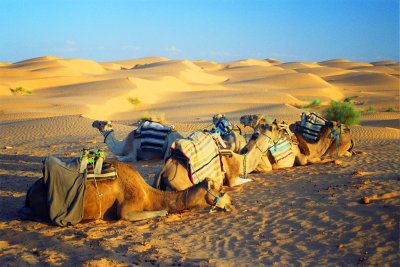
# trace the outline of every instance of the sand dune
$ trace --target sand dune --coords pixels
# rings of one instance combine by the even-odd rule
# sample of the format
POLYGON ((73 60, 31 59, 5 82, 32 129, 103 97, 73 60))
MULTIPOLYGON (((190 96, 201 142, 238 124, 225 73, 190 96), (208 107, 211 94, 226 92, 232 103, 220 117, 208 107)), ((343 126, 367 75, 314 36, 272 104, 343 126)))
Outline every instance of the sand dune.
POLYGON ((269 66, 273 65, 269 62, 265 60, 251 59, 244 59, 246 60, 241 60, 237 61, 229 62, 224 63, 226 67, 227 68, 231 68, 247 66, 269 66))
POLYGON ((379 88, 379 91, 393 90, 394 91, 398 89, 399 83, 399 79, 385 73, 361 72, 351 73, 326 77, 324 78, 329 82, 335 84, 343 84, 347 87, 348 86, 368 87, 379 88))
MULTIPOLYGON (((175 115, 181 116, 180 109, 175 107, 180 101, 177 92, 184 92, 215 91, 225 91, 220 98, 224 107, 222 112, 231 112, 230 104, 238 108, 237 103, 251 98, 270 103, 277 101, 290 104, 305 104, 306 100, 319 97, 325 102, 342 99, 346 96, 357 95, 364 97, 370 103, 375 103, 372 93, 393 97, 394 102, 398 97, 397 89, 399 80, 396 70, 398 63, 391 61, 384 61, 369 63, 357 62, 341 59, 319 62, 292 62, 286 63, 273 59, 260 60, 256 59, 248 59, 224 63, 211 62, 203 60, 192 61, 186 60, 171 60, 164 58, 154 57, 99 63, 90 60, 74 59, 65 59, 57 57, 45 56, 0 66, 0 95, 13 98, 15 105, 25 105, 20 97, 13 96, 9 89, 20 86, 32 90, 33 94, 28 96, 32 102, 38 101, 44 108, 43 99, 64 107, 70 105, 81 106, 87 116, 98 115, 114 119, 124 113, 123 119, 135 119, 147 110, 156 110, 162 106, 164 110, 175 111, 168 115, 173 119, 175 115), (129 103, 128 98, 137 98, 141 104, 135 105, 129 103), (229 95, 232 89, 241 101, 236 101, 229 95), (368 97, 360 91, 368 92, 368 97), (253 90, 258 90, 257 95, 253 90)), ((193 119, 201 114, 190 113, 193 119)), ((194 103, 192 111, 197 110, 194 103)), ((208 99, 212 100, 213 94, 208 99)), ((78 109, 74 108, 73 114, 78 109)))
POLYGON ((170 59, 159 57, 147 57, 143 58, 134 59, 117 61, 108 62, 104 62, 100 64, 107 66, 111 64, 115 65, 120 66, 120 68, 130 69, 133 68, 138 65, 152 64, 153 63, 165 61, 169 60, 170 59))
POLYGON ((345 61, 339 60, 337 61, 330 61, 320 62, 320 65, 332 67, 335 67, 345 69, 349 69, 359 67, 369 67, 373 66, 372 64, 364 62, 359 62, 345 61))

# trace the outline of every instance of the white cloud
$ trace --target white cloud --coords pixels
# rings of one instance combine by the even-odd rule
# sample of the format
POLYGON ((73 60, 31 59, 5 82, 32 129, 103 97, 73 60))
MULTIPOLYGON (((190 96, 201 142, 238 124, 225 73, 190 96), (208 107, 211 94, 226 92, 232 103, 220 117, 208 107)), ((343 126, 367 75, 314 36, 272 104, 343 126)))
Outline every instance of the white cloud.
POLYGON ((141 50, 141 47, 135 45, 125 44, 123 45, 121 45, 120 48, 122 50, 136 51, 141 50))
POLYGON ((179 53, 182 51, 173 45, 165 49, 167 51, 173 53, 179 53))
POLYGON ((71 53, 77 51, 76 42, 72 40, 66 40, 61 48, 55 50, 58 52, 65 53, 71 53))

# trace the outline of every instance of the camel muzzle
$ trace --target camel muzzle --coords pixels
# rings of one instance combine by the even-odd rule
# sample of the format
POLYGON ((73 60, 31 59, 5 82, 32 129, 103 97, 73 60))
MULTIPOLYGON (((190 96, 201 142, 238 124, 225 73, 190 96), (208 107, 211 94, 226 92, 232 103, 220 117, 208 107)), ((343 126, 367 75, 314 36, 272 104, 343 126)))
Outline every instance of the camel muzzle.
POLYGON ((221 196, 219 197, 219 201, 215 203, 215 207, 216 207, 229 212, 236 209, 235 208, 234 205, 233 205, 231 197, 226 193, 221 192, 221 196))

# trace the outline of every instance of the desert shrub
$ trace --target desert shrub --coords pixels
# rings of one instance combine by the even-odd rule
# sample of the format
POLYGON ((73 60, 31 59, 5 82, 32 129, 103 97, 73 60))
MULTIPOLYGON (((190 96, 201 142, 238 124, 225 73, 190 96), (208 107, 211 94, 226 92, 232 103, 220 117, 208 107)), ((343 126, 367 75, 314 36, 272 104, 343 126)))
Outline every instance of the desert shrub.
POLYGON ((330 105, 323 111, 323 115, 326 119, 335 121, 339 122, 343 124, 351 125, 355 125, 359 123, 360 114, 354 107, 351 103, 346 102, 342 101, 331 101, 330 105))
POLYGON ((367 108, 361 111, 362 114, 366 114, 375 112, 376 110, 374 106, 368 106, 367 108))
POLYGON ((132 105, 136 106, 140 104, 141 104, 141 100, 137 97, 129 97, 128 100, 132 105))
POLYGON ((393 112, 396 110, 392 107, 388 107, 386 110, 386 112, 393 112))
POLYGON ((318 107, 321 103, 320 99, 314 99, 307 105, 303 107, 306 108, 311 108, 318 107))
POLYGON ((32 94, 32 91, 20 86, 18 87, 10 88, 10 91, 13 93, 11 94, 18 95, 28 95, 32 94))
POLYGON ((346 102, 350 102, 358 96, 348 96, 350 97, 347 97, 342 101, 346 102))
POLYGON ((145 111, 141 116, 140 120, 149 120, 153 121, 164 122, 165 120, 165 113, 161 112, 151 112, 145 111))

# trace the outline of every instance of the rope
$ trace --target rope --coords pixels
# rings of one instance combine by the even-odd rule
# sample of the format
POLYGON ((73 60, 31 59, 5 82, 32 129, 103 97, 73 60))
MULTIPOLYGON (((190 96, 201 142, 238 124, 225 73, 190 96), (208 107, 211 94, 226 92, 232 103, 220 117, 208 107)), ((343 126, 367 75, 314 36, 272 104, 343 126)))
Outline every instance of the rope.
MULTIPOLYGON (((106 143, 107 136, 108 137, 114 130, 113 129, 108 131, 107 131, 103 134, 104 138, 104 143, 106 143)), ((113 141, 114 143, 114 140, 113 141)))
MULTIPOLYGON (((93 175, 95 186, 99 199, 99 218, 96 219, 101 219, 102 217, 102 211, 101 198, 102 194, 100 194, 100 191, 99 191, 95 175, 94 176, 94 172, 93 175)), ((94 169, 95 167, 94 162, 93 164, 92 162, 93 168, 94 169)))
POLYGON ((185 209, 188 210, 188 197, 189 189, 186 189, 185 204, 185 209))
POLYGON ((247 179, 247 165, 246 161, 247 157, 247 152, 244 156, 243 165, 244 178, 247 179))

